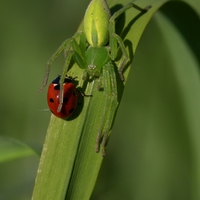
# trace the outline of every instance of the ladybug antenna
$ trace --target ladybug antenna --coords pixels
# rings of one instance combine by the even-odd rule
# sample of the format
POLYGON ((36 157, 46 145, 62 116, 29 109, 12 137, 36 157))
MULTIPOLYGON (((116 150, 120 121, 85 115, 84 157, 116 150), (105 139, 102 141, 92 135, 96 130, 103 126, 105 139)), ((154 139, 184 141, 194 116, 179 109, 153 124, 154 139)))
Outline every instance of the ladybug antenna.
POLYGON ((47 108, 45 109, 41 109, 37 110, 40 112, 44 112, 49 111, 51 110, 47 108))

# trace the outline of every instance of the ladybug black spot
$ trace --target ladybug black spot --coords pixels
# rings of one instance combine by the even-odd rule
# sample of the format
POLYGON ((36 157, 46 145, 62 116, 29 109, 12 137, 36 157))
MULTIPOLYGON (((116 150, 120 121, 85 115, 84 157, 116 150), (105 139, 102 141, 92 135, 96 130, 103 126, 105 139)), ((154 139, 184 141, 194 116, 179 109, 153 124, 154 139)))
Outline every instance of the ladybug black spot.
POLYGON ((56 84, 54 87, 54 90, 60 90, 60 84, 56 84))
POLYGON ((68 98, 64 98, 63 101, 65 103, 67 103, 69 99, 68 98))
POLYGON ((48 100, 52 103, 54 103, 54 100, 51 98, 48 100))
POLYGON ((72 113, 74 110, 74 108, 71 108, 69 111, 69 113, 72 113))

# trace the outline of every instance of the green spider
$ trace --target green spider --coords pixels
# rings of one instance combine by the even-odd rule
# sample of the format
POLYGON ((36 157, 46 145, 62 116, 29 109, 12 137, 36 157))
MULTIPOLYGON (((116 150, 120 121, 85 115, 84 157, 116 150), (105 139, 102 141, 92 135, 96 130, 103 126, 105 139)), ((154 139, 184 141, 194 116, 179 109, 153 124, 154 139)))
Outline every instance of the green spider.
POLYGON ((72 60, 77 63, 80 68, 84 70, 82 77, 84 81, 95 79, 102 80, 104 89, 105 99, 105 104, 102 118, 96 140, 96 145, 95 149, 98 153, 101 142, 102 150, 102 155, 104 156, 108 136, 111 129, 113 118, 118 105, 118 98, 116 76, 113 63, 116 59, 119 47, 122 53, 121 61, 118 65, 118 70, 121 81, 124 81, 123 70, 129 59, 125 46, 120 36, 115 33, 115 19, 127 10, 133 7, 144 13, 151 7, 149 6, 143 9, 133 3, 129 3, 116 12, 111 16, 109 8, 105 0, 92 0, 89 5, 85 13, 84 20, 84 31, 77 32, 70 38, 65 40, 51 57, 47 63, 47 69, 43 84, 40 90, 42 92, 47 83, 51 65, 60 53, 64 50, 65 58, 65 62, 62 74, 60 80, 60 96, 59 101, 60 103, 56 112, 60 112, 63 104, 63 83, 68 71, 70 64, 72 60))

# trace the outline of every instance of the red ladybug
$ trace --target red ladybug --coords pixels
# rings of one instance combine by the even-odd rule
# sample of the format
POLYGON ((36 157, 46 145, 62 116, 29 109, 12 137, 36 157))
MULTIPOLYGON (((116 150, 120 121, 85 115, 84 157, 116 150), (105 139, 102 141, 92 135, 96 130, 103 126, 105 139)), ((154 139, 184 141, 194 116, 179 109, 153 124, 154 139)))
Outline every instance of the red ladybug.
POLYGON ((59 76, 54 80, 53 80, 51 84, 49 86, 47 96, 47 102, 50 109, 53 114, 58 117, 61 118, 65 119, 69 117, 73 112, 76 108, 78 103, 79 93, 79 92, 76 87, 72 82, 73 79, 69 78, 71 77, 66 77, 63 84, 63 102, 62 107, 60 112, 57 112, 58 107, 60 103, 59 101, 60 93, 60 86, 59 82, 60 80, 60 76, 59 76))

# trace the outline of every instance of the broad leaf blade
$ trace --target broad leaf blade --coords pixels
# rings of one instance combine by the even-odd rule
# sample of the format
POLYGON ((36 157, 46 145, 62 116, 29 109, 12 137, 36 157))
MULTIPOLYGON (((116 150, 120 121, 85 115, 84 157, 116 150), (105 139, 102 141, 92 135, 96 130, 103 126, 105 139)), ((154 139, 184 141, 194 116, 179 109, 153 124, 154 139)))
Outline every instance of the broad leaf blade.
MULTIPOLYGON (((100 153, 94 153, 96 136, 103 111, 104 103, 104 96, 103 91, 97 91, 97 87, 96 82, 89 82, 84 93, 88 94, 92 94, 93 97, 84 99, 83 105, 77 109, 74 115, 74 119, 66 121, 52 116, 50 122, 44 147, 41 159, 33 195, 33 199, 39 200, 52 199, 64 199, 66 194, 66 199, 89 199, 93 190, 99 171, 103 159, 100 153)), ((152 16, 161 5, 168 1, 148 1, 142 0, 135 3, 142 7, 150 5, 153 7, 146 13, 141 16, 140 12, 134 9, 127 11, 125 17, 124 32, 122 32, 123 39, 131 40, 131 46, 133 54, 129 56, 133 58, 135 52, 140 38, 145 28, 152 16)), ((81 80, 82 71, 77 66, 73 66, 70 72, 72 76, 78 76, 79 84, 84 86, 81 80)), ((124 85, 119 82, 119 101, 122 95, 124 85)), ((121 2, 112 0, 114 1, 108 1, 110 8, 116 4, 120 4, 121 2)), ((125 78, 127 78, 129 71, 129 67, 125 72, 125 78)), ((123 2, 123 6, 130 1, 127 0, 123 2)))
POLYGON ((5 137, 1 136, 0 139, 0 161, 1 163, 24 157, 30 156, 36 154, 30 147, 20 141, 17 140, 13 138, 5 137))
POLYGON ((200 169, 199 165, 200 155, 200 139, 199 134, 200 126, 199 122, 200 116, 200 110, 199 53, 200 43, 199 39, 200 31, 200 20, 195 10, 181 1, 170 1, 159 10, 149 24, 139 44, 123 97, 115 122, 113 129, 113 136, 109 144, 109 150, 108 157, 104 162, 93 195, 91 199, 95 200, 100 199, 110 200, 115 199, 135 199, 139 200, 148 199, 157 199, 161 200, 172 199, 198 199, 200 195, 199 191, 200 181, 200 169))

